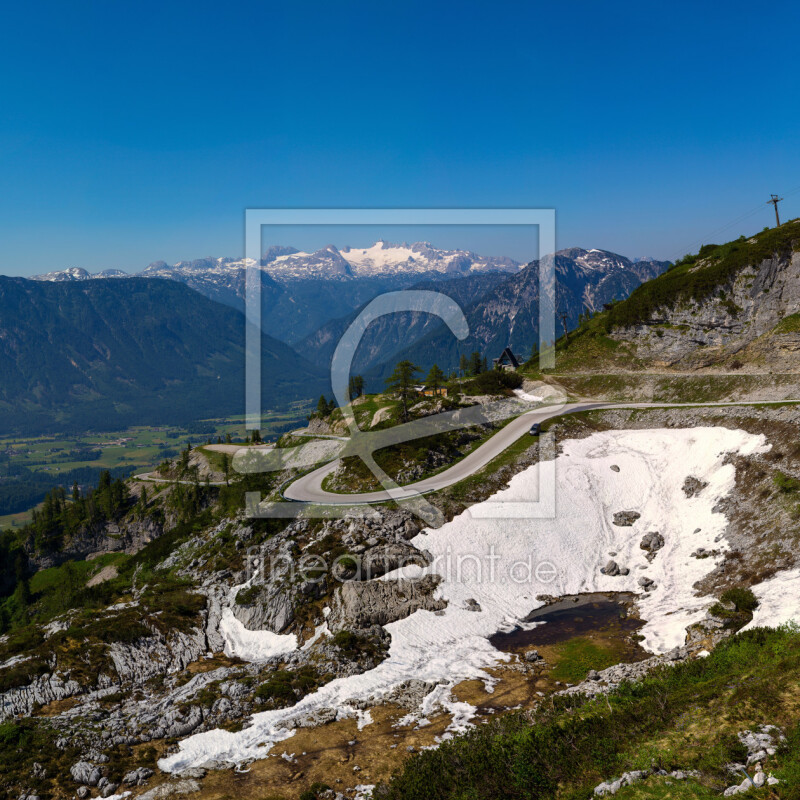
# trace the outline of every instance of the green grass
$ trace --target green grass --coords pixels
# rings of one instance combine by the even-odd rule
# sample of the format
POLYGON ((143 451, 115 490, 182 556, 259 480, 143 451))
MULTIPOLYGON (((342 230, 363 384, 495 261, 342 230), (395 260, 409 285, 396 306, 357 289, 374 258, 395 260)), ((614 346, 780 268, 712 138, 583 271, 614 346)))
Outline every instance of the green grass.
POLYGON ((31 593, 45 595, 61 589, 68 580, 84 583, 106 566, 122 564, 130 557, 122 553, 108 553, 87 561, 71 561, 60 566, 47 568, 40 570, 33 575, 30 581, 31 593))
POLYGON ((619 649, 611 646, 598 644, 584 637, 577 637, 555 647, 559 660, 552 673, 554 679, 567 683, 577 684, 584 680, 591 669, 600 671, 619 662, 619 649))
POLYGON ((784 318, 773 330, 773 334, 779 334, 800 332, 800 313, 795 313, 784 318))
POLYGON ((625 684, 606 697, 591 701, 575 697, 552 698, 532 715, 521 713, 495 719, 433 749, 413 756, 378 795, 388 800, 545 800, 589 798, 595 785, 631 769, 648 769, 653 763, 669 771, 699 769, 702 779, 676 787, 677 794, 665 794, 666 782, 652 779, 644 786, 633 787, 624 797, 717 797, 731 782, 724 765, 743 756, 736 732, 762 724, 778 724, 790 735, 790 744, 765 766, 786 780, 771 796, 789 800, 800 799, 800 705, 797 700, 800 677, 800 630, 788 627, 777 630, 758 629, 735 636, 719 645, 708 658, 660 668, 636 684, 625 684))
POLYGON ((800 480, 791 477, 780 471, 776 471, 773 480, 775 486, 781 493, 788 494, 797 492, 800 488, 800 480))
MULTIPOLYGON (((632 343, 616 340, 610 336, 615 330, 647 323, 657 336, 666 328, 681 327, 655 321, 662 310, 683 307, 689 304, 717 302, 734 316, 741 312, 729 295, 729 289, 746 267, 757 269, 764 260, 776 257, 787 258, 800 247, 800 220, 793 220, 777 228, 767 229, 748 239, 744 237, 722 245, 705 245, 697 255, 687 256, 660 276, 646 282, 633 291, 627 299, 614 303, 611 308, 596 314, 566 338, 562 336, 556 343, 556 372, 604 371, 609 372, 619 369, 633 371, 644 370, 647 365, 638 359, 632 343)), ((800 314, 795 314, 782 321, 773 333, 800 332, 800 314)))

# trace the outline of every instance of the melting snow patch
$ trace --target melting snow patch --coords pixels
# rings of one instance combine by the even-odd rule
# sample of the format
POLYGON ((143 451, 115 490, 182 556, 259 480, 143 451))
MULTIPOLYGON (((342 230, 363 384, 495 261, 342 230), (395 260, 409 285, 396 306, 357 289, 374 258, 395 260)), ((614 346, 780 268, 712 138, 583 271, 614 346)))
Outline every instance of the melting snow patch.
POLYGON ((253 662, 262 661, 274 656, 291 652, 297 649, 297 637, 293 634, 287 634, 283 635, 264 630, 254 631, 247 629, 234 615, 230 608, 225 608, 222 614, 219 629, 225 641, 224 653, 230 657, 238 657, 244 660, 253 662))
POLYGON ((756 627, 777 627, 783 624, 791 622, 800 623, 800 568, 779 573, 758 585, 751 587, 759 602, 759 606, 755 611, 751 622, 741 630, 756 627))
POLYGON ((513 392, 518 398, 527 402, 539 402, 543 400, 542 396, 533 395, 524 391, 523 389, 514 389, 513 392))
MULTIPOLYGON (((443 711, 453 715, 450 732, 467 728, 476 710, 471 705, 453 700, 451 689, 463 680, 478 679, 492 685, 486 668, 509 658, 489 644, 491 634, 512 628, 543 603, 536 596, 615 591, 639 592, 645 648, 661 654, 683 643, 686 626, 700 620, 713 599, 694 596, 693 584, 716 566, 716 558, 694 559, 690 555, 699 547, 722 549, 714 540, 724 532, 727 520, 714 506, 734 487, 735 467, 726 460, 730 452, 746 455, 768 449, 764 437, 722 427, 600 432, 581 440, 567 440, 555 464, 556 508, 555 518, 493 518, 482 513, 480 503, 438 529, 428 529, 411 542, 432 554, 433 562, 422 571, 442 576, 437 593, 450 602, 442 614, 421 610, 386 627, 392 640, 386 660, 370 671, 332 681, 290 708, 254 713, 251 726, 235 733, 218 730, 192 735, 180 743, 180 751, 159 761, 160 768, 171 773, 214 759, 241 760, 266 757, 270 745, 294 734, 279 726, 282 721, 324 708, 346 709, 356 700, 378 703, 396 686, 412 678, 437 684, 415 716, 421 720, 443 711), (665 544, 651 561, 639 544, 646 533, 658 530, 665 544), (708 484, 699 495, 687 498, 681 488, 689 474, 708 484), (632 526, 619 527, 612 524, 614 513, 634 510, 640 515, 632 526), (610 550, 620 566, 630 570, 627 575, 602 574, 610 550), (637 579, 647 576, 650 589, 645 593, 637 579), (469 598, 480 604, 480 613, 467 608, 469 598)), ((273 654, 295 648, 294 637, 245 630, 229 611, 223 618, 224 635, 232 653, 273 654)), ((492 496, 487 504, 509 503, 514 507, 537 498, 540 465, 536 464, 514 477, 506 489, 492 496)), ((400 577, 399 571, 383 579, 400 577)))

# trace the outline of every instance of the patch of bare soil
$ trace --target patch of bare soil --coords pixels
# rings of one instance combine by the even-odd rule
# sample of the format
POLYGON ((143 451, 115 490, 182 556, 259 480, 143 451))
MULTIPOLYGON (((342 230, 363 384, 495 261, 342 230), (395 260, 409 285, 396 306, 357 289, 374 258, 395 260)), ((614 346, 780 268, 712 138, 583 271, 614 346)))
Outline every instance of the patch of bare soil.
POLYGON ((314 783, 324 783, 341 792, 361 784, 372 784, 387 780, 412 751, 435 744, 437 736, 443 734, 451 720, 448 714, 430 719, 430 724, 420 727, 416 725, 399 726, 398 722, 407 715, 408 711, 392 704, 371 709, 372 723, 359 731, 355 719, 339 721, 311 729, 301 729, 291 738, 274 746, 268 757, 252 763, 244 774, 231 770, 210 772, 202 784, 202 793, 196 796, 208 800, 235 797, 239 800, 261 800, 265 798, 293 800, 314 783))
POLYGON ((117 567, 113 565, 110 565, 103 568, 86 582, 86 586, 90 588, 115 578, 118 576, 118 572, 117 567))

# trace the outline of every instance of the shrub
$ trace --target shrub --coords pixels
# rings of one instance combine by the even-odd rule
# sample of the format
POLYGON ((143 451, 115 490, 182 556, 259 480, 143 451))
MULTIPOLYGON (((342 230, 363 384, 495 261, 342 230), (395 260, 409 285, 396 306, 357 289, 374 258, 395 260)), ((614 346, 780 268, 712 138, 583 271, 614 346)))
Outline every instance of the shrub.
POLYGON ((522 386, 523 382, 522 376, 515 372, 508 370, 494 369, 482 373, 476 377, 469 381, 466 388, 473 392, 484 394, 496 394, 505 392, 522 386))
POLYGON ((261 589, 260 585, 254 585, 244 589, 239 590, 236 596, 236 603, 239 605, 247 606, 252 604, 258 596, 261 589))
POLYGON ((738 612, 751 613, 758 607, 759 602, 752 590, 748 588, 738 587, 733 587, 725 591, 721 596, 722 601, 728 603, 732 603, 738 612))
POLYGON ((781 493, 791 493, 800 489, 800 481, 787 475, 779 470, 775 475, 773 479, 775 485, 781 493))
POLYGON ((281 707, 289 705, 295 701, 295 695, 291 684, 293 676, 292 671, 278 670, 264 683, 259 686, 255 693, 256 698, 269 702, 277 707, 281 707))
POLYGON ((298 800, 317 800, 322 792, 329 791, 331 787, 324 783, 320 782, 315 782, 306 790, 301 793, 298 800))
POLYGON ((333 638, 333 643, 338 647, 347 653, 354 653, 359 652, 361 640, 356 634, 351 631, 339 631, 333 638))
POLYGON ((296 671, 286 670, 277 670, 262 684, 256 690, 255 697, 270 704, 273 708, 281 708, 293 705, 297 701, 317 688, 322 682, 319 675, 313 667, 306 666, 296 671))

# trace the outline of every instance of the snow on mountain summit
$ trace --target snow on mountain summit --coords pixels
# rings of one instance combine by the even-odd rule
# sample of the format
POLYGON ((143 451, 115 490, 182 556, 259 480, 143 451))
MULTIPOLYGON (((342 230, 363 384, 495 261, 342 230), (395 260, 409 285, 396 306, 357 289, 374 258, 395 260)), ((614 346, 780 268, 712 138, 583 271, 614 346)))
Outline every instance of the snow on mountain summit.
POLYGON ((87 270, 79 267, 73 267, 62 270, 50 272, 32 277, 33 280, 56 282, 77 281, 87 280, 93 277, 87 270))
MULTIPOLYGON (((393 244, 382 239, 367 247, 339 247, 330 244, 313 252, 300 251, 293 247, 270 246, 261 259, 260 268, 278 283, 311 280, 342 280, 394 276, 411 278, 433 273, 445 274, 449 277, 486 272, 518 273, 525 266, 507 257, 483 256, 467 250, 448 250, 435 247, 429 242, 393 244)), ((153 262, 134 276, 167 278, 187 282, 198 280, 205 282, 242 283, 244 270, 251 264, 246 258, 207 257, 172 264, 162 261, 153 262)), ((570 248, 557 252, 560 261, 569 260, 577 271, 606 273, 646 266, 650 263, 662 263, 638 259, 633 261, 612 252, 596 249, 570 248)), ((70 281, 127 276, 121 270, 108 270, 93 275, 81 268, 72 268, 34 276, 35 280, 70 281)))
POLYGON ((467 250, 448 250, 435 248, 428 242, 394 244, 380 239, 368 248, 344 247, 340 249, 329 246, 313 253, 299 252, 279 256, 265 263, 265 271, 278 280, 329 277, 365 277, 396 274, 421 274, 431 272, 463 274, 475 272, 501 271, 516 272, 522 267, 519 263, 508 258, 481 256, 467 250))

